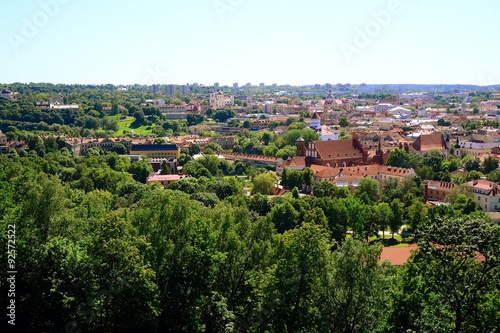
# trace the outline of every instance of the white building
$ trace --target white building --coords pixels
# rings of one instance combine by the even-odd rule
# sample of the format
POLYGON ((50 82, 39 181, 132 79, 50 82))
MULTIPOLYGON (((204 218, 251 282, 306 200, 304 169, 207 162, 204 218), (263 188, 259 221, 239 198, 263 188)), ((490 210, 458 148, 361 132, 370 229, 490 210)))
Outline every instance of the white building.
POLYGON ((311 116, 310 124, 310 128, 318 132, 319 135, 322 141, 334 140, 338 140, 339 136, 339 126, 333 126, 321 125, 321 118, 315 111, 312 117, 311 116))
POLYGON ((339 126, 330 126, 322 125, 320 133, 320 137, 322 141, 334 140, 338 140, 339 138, 339 126))
POLYGON ((393 104, 387 103, 383 103, 375 105, 374 109, 378 112, 382 112, 387 111, 394 108, 395 106, 393 104))
POLYGON ((51 103, 49 107, 52 109, 78 109, 79 107, 79 106, 75 104, 76 105, 70 105, 60 104, 60 102, 58 101, 53 102, 55 103, 51 103))
POLYGON ((500 192, 499 185, 493 182, 488 181, 483 179, 475 180, 465 183, 464 185, 471 193, 476 201, 481 207, 485 212, 492 212, 500 210, 500 192))
POLYGON ((408 109, 401 107, 397 106, 399 107, 394 107, 388 110, 387 109, 387 114, 388 114, 401 119, 405 119, 409 118, 412 114, 412 111, 408 109))
POLYGON ((320 130, 321 128, 321 120, 317 113, 318 112, 314 112, 313 116, 311 117, 310 124, 311 129, 316 130, 320 130))
POLYGON ((211 91, 210 94, 210 98, 209 103, 210 101, 210 107, 214 109, 222 108, 234 105, 234 96, 225 97, 221 90, 220 92, 211 91))

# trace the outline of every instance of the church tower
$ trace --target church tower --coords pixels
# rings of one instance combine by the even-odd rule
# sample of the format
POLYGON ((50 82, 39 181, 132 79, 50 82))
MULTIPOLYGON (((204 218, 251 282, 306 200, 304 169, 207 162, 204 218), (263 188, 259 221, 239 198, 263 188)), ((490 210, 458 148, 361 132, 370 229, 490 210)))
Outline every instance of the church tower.
POLYGON ((321 120, 319 116, 315 111, 313 115, 311 118, 310 122, 310 126, 313 130, 317 130, 321 129, 321 120))
POLYGON ((454 147, 454 156, 460 159, 461 157, 461 146, 460 146, 458 137, 457 137, 455 146, 454 147))
POLYGON ((299 137, 296 142, 297 154, 297 156, 306 156, 306 152, 305 141, 302 137, 299 137))

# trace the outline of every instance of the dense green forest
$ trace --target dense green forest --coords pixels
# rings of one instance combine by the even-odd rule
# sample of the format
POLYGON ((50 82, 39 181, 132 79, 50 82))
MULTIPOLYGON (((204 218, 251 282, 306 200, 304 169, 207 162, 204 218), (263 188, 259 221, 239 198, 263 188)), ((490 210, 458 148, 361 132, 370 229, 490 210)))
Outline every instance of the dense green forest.
POLYGON ((104 137, 109 136, 115 136, 119 128, 118 116, 134 118, 133 128, 143 125, 151 127, 151 134, 162 136, 186 133, 186 121, 174 121, 165 119, 157 106, 144 102, 148 100, 162 98, 166 104, 180 105, 184 102, 189 102, 192 98, 178 94, 171 96, 164 96, 164 94, 150 92, 147 86, 136 85, 125 91, 119 91, 116 86, 110 85, 56 85, 44 83, 32 84, 10 84, 9 88, 17 93, 15 100, 0 98, 0 130, 7 132, 9 127, 21 130, 34 131, 42 133, 64 134, 75 137, 86 136, 104 137), (74 109, 55 109, 48 106, 36 106, 37 101, 48 103, 51 98, 61 99, 64 104, 79 105, 74 109))
MULTIPOLYGON (((296 190, 282 197, 270 197, 258 193, 251 197, 244 195, 244 178, 235 175, 249 175, 256 185, 267 173, 239 162, 230 166, 215 159, 185 160, 196 176, 174 182, 166 189, 145 184, 146 176, 151 170, 146 160, 132 163, 127 158, 93 149, 80 158, 54 144, 41 155, 12 153, 0 156, 0 222, 6 236, 2 238, 1 302, 4 309, 10 300, 15 299, 15 328, 22 332, 495 332, 500 326, 500 228, 489 221, 473 201, 462 198, 450 206, 425 207, 420 198, 422 189, 418 178, 387 181, 380 190, 376 182, 364 181, 354 195, 324 183, 318 184, 314 196, 300 197, 296 190), (379 262, 383 244, 370 237, 377 230, 397 230, 403 224, 411 225, 420 248, 402 268, 379 262), (15 295, 7 296, 12 286, 7 273, 9 231, 15 227, 15 295)), ((288 172, 286 181, 293 185, 294 172, 288 172)), ((3 327, 12 328, 4 314, 3 327)))

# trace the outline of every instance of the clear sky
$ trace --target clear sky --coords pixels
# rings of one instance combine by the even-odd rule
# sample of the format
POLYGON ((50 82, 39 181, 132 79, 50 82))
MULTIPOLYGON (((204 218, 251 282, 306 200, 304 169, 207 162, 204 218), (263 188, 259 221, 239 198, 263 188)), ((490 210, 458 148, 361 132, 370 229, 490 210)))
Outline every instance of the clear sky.
POLYGON ((320 83, 438 83, 487 85, 500 84, 500 0, 462 0, 285 0, 150 0, 136 1, 120 0, 35 0, 9 1, 3 0, 0 13, 0 29, 4 32, 0 44, 0 82, 23 82, 140 84, 193 83, 230 85, 234 82, 257 84, 261 82, 300 85, 320 83))

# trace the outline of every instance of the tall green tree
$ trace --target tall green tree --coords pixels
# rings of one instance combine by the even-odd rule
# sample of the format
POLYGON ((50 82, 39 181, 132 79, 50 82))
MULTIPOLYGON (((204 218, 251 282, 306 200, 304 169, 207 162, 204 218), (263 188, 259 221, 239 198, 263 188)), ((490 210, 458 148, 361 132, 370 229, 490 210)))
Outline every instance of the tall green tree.
POLYGON ((372 217, 377 227, 377 231, 381 230, 383 234, 383 238, 385 239, 385 232, 393 218, 393 213, 390 205, 384 202, 379 203, 379 204, 372 206, 372 217))
POLYGON ((371 178, 365 177, 360 180, 358 186, 355 191, 354 196, 362 201, 366 204, 370 205, 379 201, 379 185, 377 181, 371 178))
POLYGON ((388 318, 387 313, 390 305, 386 291, 390 289, 389 280, 385 278, 384 269, 378 263, 382 249, 381 245, 371 246, 364 242, 352 239, 348 239, 341 247, 339 251, 333 253, 328 272, 328 282, 325 286, 328 294, 326 304, 323 308, 325 312, 325 320, 329 323, 328 328, 321 331, 340 332, 364 332, 377 331, 376 327, 383 327, 388 318))
POLYGON ((398 232, 404 222, 404 204, 398 199, 394 199, 390 204, 390 205, 392 212, 392 217, 390 221, 390 230, 394 239, 394 234, 398 232))
POLYGON ((269 277, 269 281, 265 289, 268 304, 272 304, 272 309, 264 319, 259 330, 279 332, 301 332, 314 331, 321 327, 324 320, 321 315, 321 310, 324 306, 323 286, 326 281, 326 269, 328 262, 330 244, 328 240, 328 235, 322 227, 305 223, 299 228, 288 231, 283 235, 282 253, 277 264, 269 277))
POLYGON ((488 174, 498 168, 499 164, 498 160, 491 156, 487 156, 483 161, 481 166, 482 171, 484 174, 488 174))
POLYGON ((293 206, 290 202, 286 201, 285 202, 274 205, 270 212, 269 216, 275 227, 278 233, 283 233, 288 230, 290 230, 296 227, 300 221, 299 220, 299 213, 293 206))
POLYGON ((135 180, 142 183, 146 183, 148 175, 154 170, 150 164, 147 160, 142 160, 132 163, 130 167, 130 172, 135 180))
POLYGON ((409 168, 410 166, 410 156, 405 150, 397 148, 396 149, 391 151, 390 153, 386 164, 390 166, 405 168, 409 168))
POLYGON ((300 188, 303 183, 303 176, 302 172, 297 170, 292 169, 288 169, 290 170, 287 170, 286 179, 281 182, 284 187, 288 189, 292 189, 292 188, 296 187, 300 188))
POLYGON ((369 222, 371 218, 371 211, 370 206, 365 204, 360 200, 351 196, 350 198, 342 199, 348 212, 348 225, 353 232, 353 235, 362 238, 367 235, 365 235, 366 226, 369 222))
POLYGON ((403 271, 402 289, 406 291, 397 297, 394 317, 396 322, 395 329, 399 331, 413 330, 418 331, 447 332, 494 332, 499 326, 499 316, 491 316, 491 314, 500 310, 500 303, 491 301, 491 297, 498 297, 499 252, 500 228, 481 218, 462 217, 460 218, 445 218, 435 223, 430 223, 421 229, 420 235, 419 248, 403 271))
POLYGON ((269 173, 265 173, 258 175, 257 175, 253 178, 252 183, 253 183, 252 194, 260 193, 261 194, 268 195, 272 194, 272 189, 274 185, 275 185, 277 181, 277 177, 274 173, 268 172, 269 173))

